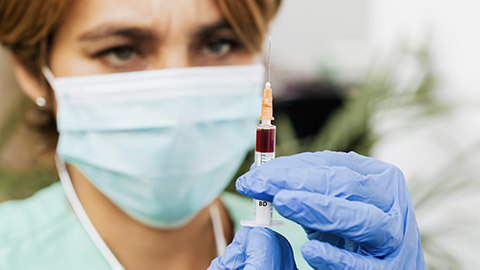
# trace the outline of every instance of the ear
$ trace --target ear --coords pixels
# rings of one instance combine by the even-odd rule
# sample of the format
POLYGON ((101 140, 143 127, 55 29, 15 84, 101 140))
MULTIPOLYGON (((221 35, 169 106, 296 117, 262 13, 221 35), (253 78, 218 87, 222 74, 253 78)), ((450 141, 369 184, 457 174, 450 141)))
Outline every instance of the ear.
POLYGON ((18 59, 13 59, 13 67, 16 79, 19 85, 27 96, 36 104, 38 98, 40 97, 44 98, 44 102, 48 96, 48 91, 40 82, 38 78, 33 75, 25 67, 18 59))

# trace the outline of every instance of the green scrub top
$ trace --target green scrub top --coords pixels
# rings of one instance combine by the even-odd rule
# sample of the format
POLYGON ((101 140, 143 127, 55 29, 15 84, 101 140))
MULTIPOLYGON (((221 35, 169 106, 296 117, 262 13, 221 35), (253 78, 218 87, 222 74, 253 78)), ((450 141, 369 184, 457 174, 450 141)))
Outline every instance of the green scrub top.
MULTIPOLYGON (((110 267, 82 227, 70 206, 64 193, 61 184, 57 182, 48 187, 41 190, 31 197, 24 200, 8 201, 0 204, 0 270, 31 269, 47 269, 51 270, 60 269, 110 269, 110 267)), ((282 217, 274 212, 275 219, 281 220, 286 224, 274 229, 286 237, 292 245, 298 269, 312 269, 301 256, 300 246, 307 241, 306 235, 299 225, 282 217)), ((235 231, 241 229, 240 220, 252 218, 252 200, 233 193, 223 193, 221 198, 228 210, 235 225, 235 231)))

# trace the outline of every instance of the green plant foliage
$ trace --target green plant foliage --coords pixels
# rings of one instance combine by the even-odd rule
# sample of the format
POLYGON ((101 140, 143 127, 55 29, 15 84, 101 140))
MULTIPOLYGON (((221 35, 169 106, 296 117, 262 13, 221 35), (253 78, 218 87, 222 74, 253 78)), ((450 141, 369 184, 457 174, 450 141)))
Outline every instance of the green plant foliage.
MULTIPOLYGON (((26 171, 18 171, 3 167, 0 166, 0 202, 7 200, 27 198, 37 191, 49 185, 58 179, 55 169, 48 167, 37 166, 26 171)), ((18 101, 14 109, 7 118, 7 120, 0 129, 0 152, 14 133, 15 129, 24 121, 25 113, 31 108, 32 104, 28 97, 22 96, 18 101)))
POLYGON ((374 116, 383 110, 397 109, 416 112, 411 115, 412 119, 434 115, 447 110, 446 106, 436 101, 434 96, 436 83, 431 66, 427 49, 413 52, 403 51, 389 61, 390 65, 385 68, 372 67, 364 82, 352 87, 343 108, 339 110, 331 117, 322 131, 313 138, 298 141, 292 136, 291 125, 286 118, 278 123, 278 132, 279 141, 283 143, 277 147, 281 152, 289 154, 306 151, 317 151, 327 149, 337 151, 355 151, 364 155, 369 155, 373 146, 380 137, 373 132, 374 116), (398 90, 398 76, 404 67, 397 64, 406 58, 414 60, 418 69, 418 75, 413 82, 408 83, 398 90))
POLYGON ((57 181, 58 178, 55 170, 51 168, 41 167, 37 167, 25 172, 15 172, 5 168, 0 169, 0 201, 27 198, 37 191, 57 181))

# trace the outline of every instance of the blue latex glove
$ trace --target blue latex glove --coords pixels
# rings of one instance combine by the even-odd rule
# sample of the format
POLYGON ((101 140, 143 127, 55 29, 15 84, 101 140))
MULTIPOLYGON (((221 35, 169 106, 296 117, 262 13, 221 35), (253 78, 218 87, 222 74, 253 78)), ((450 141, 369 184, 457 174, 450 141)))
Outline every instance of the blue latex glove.
POLYGON ((280 157, 249 171, 237 180, 236 187, 239 192, 249 197, 272 202, 279 213, 303 226, 310 240, 302 246, 302 253, 307 262, 316 269, 426 269, 418 230, 412 205, 403 175, 399 169, 392 165, 351 152, 347 153, 325 151, 313 153, 304 153, 286 157, 280 157))
POLYGON ((297 269, 295 263, 292 249, 288 241, 281 235, 267 228, 259 227, 244 227, 237 232, 231 244, 227 246, 225 254, 213 260, 208 270, 218 270, 223 269, 234 270, 238 269, 253 270, 267 270, 271 269, 280 270, 288 270, 297 269))

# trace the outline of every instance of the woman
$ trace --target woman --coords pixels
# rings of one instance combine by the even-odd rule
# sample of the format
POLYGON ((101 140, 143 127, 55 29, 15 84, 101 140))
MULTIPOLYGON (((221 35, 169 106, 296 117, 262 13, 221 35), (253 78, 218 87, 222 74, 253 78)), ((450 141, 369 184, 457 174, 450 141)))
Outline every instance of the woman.
POLYGON ((307 263, 317 269, 425 269, 423 255, 413 210, 402 174, 394 166, 352 153, 318 152, 279 158, 252 170, 237 180, 237 191, 247 196, 272 202, 280 214, 289 220, 278 232, 260 228, 238 228, 238 221, 244 209, 250 209, 249 201, 239 197, 220 194, 250 147, 259 104, 258 92, 264 70, 257 64, 268 26, 280 6, 280 0, 140 0, 136 1, 100 0, 67 1, 63 0, 36 1, 0 0, 0 41, 11 50, 15 58, 15 74, 22 89, 40 108, 55 115, 59 133, 57 164, 62 185, 56 183, 24 201, 5 202, 0 209, 0 269, 205 269, 278 269, 306 268, 307 263))

